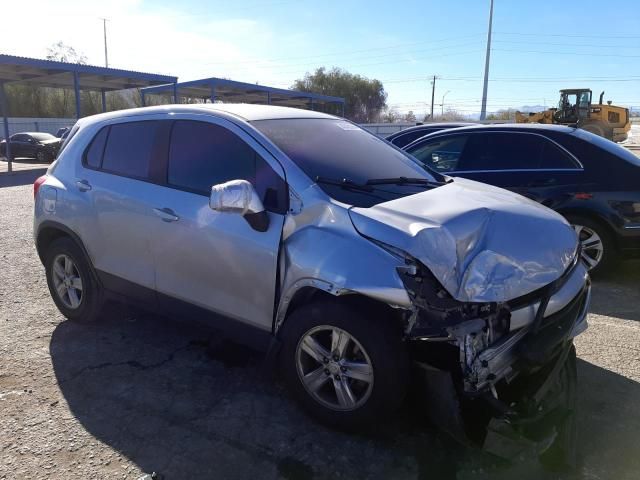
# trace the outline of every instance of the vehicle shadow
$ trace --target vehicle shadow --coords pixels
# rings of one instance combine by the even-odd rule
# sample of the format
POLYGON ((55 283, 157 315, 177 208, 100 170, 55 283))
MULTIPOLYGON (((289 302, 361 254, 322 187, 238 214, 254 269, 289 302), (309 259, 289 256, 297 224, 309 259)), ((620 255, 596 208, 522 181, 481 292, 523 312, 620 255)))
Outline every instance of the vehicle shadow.
POLYGON ((593 280, 592 296, 590 309, 591 313, 630 320, 640 321, 640 285, 640 260, 627 260, 619 264, 614 270, 597 275, 593 280))
MULTIPOLYGON (((462 447, 427 424, 422 414, 423 405, 410 405, 394 421, 382 422, 366 434, 346 434, 323 428, 305 416, 263 366, 263 355, 240 346, 230 344, 209 331, 153 316, 140 315, 135 318, 115 314, 95 325, 74 324, 68 321, 59 324, 52 335, 50 351, 57 382, 72 413, 90 434, 127 457, 147 473, 158 472, 166 479, 191 478, 361 478, 478 479, 491 478, 550 479, 559 477, 525 461, 509 465, 476 450, 462 447)), ((581 451, 596 462, 588 469, 615 468, 620 475, 591 478, 633 478, 625 474, 640 471, 637 435, 639 425, 640 385, 580 360, 579 377, 581 451), (630 422, 633 408, 636 414, 630 422)))

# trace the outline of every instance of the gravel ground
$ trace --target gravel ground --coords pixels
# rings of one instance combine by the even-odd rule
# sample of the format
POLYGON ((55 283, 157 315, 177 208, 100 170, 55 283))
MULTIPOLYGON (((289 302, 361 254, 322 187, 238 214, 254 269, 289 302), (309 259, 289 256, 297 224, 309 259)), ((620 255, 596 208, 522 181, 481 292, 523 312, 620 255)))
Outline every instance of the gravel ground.
POLYGON ((640 264, 628 262, 615 275, 595 282, 588 331, 577 339, 579 386, 579 447, 581 463, 577 472, 562 475, 543 471, 538 463, 518 458, 509 466, 477 451, 458 446, 420 419, 419 406, 408 407, 397 419, 366 435, 346 435, 322 428, 305 417, 261 366, 261 357, 245 348, 231 346, 210 333, 187 325, 154 317, 116 313, 96 325, 80 325, 65 321, 52 303, 32 239, 32 186, 36 174, 27 172, 10 177, 0 175, 0 203, 5 206, 0 222, 0 454, 0 479, 81 478, 137 478, 155 471, 165 479, 244 478, 276 479, 319 478, 496 479, 638 479, 640 470, 640 264))

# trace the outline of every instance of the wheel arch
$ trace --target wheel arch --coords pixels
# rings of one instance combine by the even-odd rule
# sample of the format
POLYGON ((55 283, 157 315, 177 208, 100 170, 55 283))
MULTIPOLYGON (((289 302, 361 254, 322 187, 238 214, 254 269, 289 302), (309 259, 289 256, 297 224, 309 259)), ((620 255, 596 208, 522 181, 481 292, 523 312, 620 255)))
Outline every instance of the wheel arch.
POLYGON ((47 220, 41 223, 37 229, 36 238, 36 250, 41 261, 44 265, 45 259, 45 253, 48 246, 58 239, 63 237, 70 238, 81 250, 90 267, 91 271, 95 278, 97 278, 90 255, 88 253, 80 237, 72 230, 67 226, 54 221, 47 220))
POLYGON ((577 208, 567 208, 556 211, 564 217, 572 216, 583 217, 596 222, 604 228, 613 242, 616 250, 619 250, 618 239, 615 228, 609 220, 603 215, 597 211, 577 208))
POLYGON ((395 308, 384 302, 354 291, 339 290, 335 289, 327 282, 315 280, 307 283, 299 288, 291 295, 290 299, 286 300, 280 305, 274 324, 274 335, 278 336, 291 314, 302 305, 323 300, 351 305, 377 316, 388 316, 392 321, 396 321, 401 327, 402 316, 407 310, 400 308, 395 308))

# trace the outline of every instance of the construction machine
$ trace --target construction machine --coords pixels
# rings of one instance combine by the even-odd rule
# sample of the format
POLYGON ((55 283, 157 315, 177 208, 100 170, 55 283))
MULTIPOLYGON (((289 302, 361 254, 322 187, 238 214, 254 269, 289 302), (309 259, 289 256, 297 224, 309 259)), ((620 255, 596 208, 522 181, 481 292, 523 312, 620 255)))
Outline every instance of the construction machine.
POLYGON ((603 104, 604 92, 600 93, 599 104, 592 104, 592 91, 588 89, 565 89, 560 91, 560 100, 557 108, 551 108, 541 112, 529 113, 516 112, 516 123, 525 123, 558 124, 574 126, 604 137, 615 142, 620 142, 626 140, 631 126, 629 110, 623 107, 614 106, 610 100, 603 104))

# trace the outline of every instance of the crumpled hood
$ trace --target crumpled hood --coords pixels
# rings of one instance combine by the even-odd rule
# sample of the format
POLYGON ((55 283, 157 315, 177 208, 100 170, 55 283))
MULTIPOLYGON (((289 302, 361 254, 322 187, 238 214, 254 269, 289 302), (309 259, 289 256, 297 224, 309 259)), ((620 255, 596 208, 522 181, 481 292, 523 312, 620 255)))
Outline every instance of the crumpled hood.
POLYGON ((62 139, 56 138, 53 139, 41 140, 38 142, 44 145, 47 145, 60 144, 62 139))
POLYGON ((560 277, 570 264, 577 251, 577 238, 575 232, 562 216, 538 203, 503 189, 456 177, 454 182, 427 191, 367 208, 351 208, 350 213, 354 226, 360 234, 407 252, 428 267, 449 293, 460 302, 494 302, 507 301, 529 293, 548 284, 560 277))

